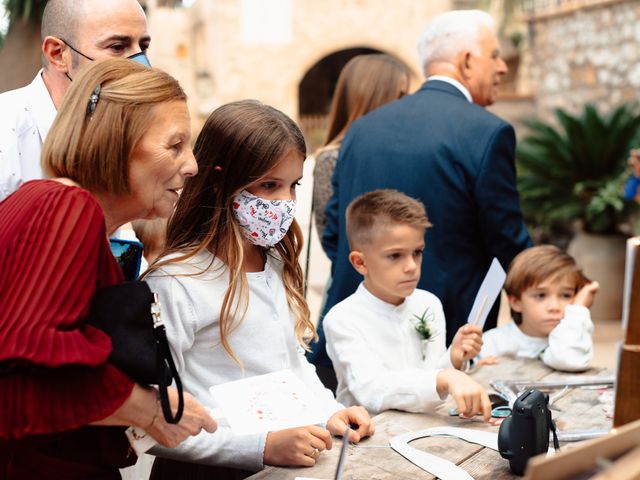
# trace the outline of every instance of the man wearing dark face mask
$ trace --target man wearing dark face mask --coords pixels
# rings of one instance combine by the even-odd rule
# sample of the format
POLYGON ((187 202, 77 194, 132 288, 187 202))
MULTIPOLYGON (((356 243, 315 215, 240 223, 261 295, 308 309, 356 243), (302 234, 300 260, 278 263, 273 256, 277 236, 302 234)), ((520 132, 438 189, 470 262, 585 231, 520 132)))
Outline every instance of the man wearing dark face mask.
POLYGON ((0 178, 0 201, 17 189, 23 182, 44 177, 40 165, 40 154, 42 145, 64 95, 73 79, 81 68, 90 62, 112 57, 127 57, 149 66, 145 53, 150 43, 145 14, 137 0, 49 0, 44 10, 42 22, 42 55, 43 67, 30 85, 0 95, 0 178))

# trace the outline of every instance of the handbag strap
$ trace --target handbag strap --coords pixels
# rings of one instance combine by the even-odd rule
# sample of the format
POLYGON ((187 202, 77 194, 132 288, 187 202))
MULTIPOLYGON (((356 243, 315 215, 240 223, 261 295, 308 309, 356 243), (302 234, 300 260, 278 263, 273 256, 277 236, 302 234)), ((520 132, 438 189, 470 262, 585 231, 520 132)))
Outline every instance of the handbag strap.
POLYGON ((177 424, 180 420, 182 416, 184 408, 184 396, 182 383, 173 360, 166 335, 166 331, 160 314, 161 310, 157 294, 154 292, 154 302, 151 306, 151 313, 154 321, 153 332, 157 345, 156 368, 158 373, 159 383, 159 393, 162 410, 166 421, 171 424, 177 424), (178 405, 175 417, 171 411, 171 407, 168 395, 168 388, 171 383, 171 378, 175 382, 178 394, 178 405), (171 374, 169 378, 163 374, 166 370, 167 365, 171 374))

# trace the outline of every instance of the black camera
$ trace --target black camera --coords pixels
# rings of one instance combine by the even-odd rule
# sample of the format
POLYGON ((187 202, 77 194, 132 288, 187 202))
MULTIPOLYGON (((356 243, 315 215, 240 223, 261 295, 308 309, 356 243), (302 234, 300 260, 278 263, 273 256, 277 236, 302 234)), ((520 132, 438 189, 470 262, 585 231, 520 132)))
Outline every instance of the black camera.
POLYGON ((498 436, 498 450, 502 457, 509 460, 510 468, 515 475, 523 475, 529 458, 548 451, 549 443, 549 432, 553 430, 554 438, 554 447, 559 448, 554 424, 548 406, 548 396, 537 390, 531 388, 519 396, 513 406, 511 415, 504 420, 500 426, 498 436))

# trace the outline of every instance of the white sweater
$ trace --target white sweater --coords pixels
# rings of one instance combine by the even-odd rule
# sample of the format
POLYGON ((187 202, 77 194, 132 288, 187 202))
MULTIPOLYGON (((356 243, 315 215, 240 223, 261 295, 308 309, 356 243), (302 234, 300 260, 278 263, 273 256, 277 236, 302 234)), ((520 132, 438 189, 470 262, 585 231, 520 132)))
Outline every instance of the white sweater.
MULTIPOLYGON (((219 317, 222 300, 228 285, 229 271, 225 264, 206 251, 188 261, 172 264, 146 278, 152 291, 158 293, 162 306, 162 317, 166 324, 167 334, 174 358, 185 389, 203 405, 212 408, 216 406, 208 390, 210 386, 289 368, 327 405, 327 411, 335 412, 342 407, 319 380, 312 365, 307 362, 303 350, 297 343, 294 332, 294 320, 289 309, 281 276, 281 263, 269 256, 263 272, 247 273, 249 288, 249 305, 244 319, 228 338, 230 345, 243 364, 244 372, 220 344, 219 317), (199 273, 203 267, 208 268, 205 274, 193 276, 183 275, 199 273)), ((197 436, 189 438, 173 449, 154 447, 151 454, 189 462, 232 467, 255 471, 263 468, 263 455, 267 432, 253 435, 236 435, 227 427, 221 427, 213 434, 204 431, 197 436)))
POLYGON ((446 326, 441 302, 432 293, 418 289, 399 306, 387 303, 371 294, 361 283, 355 293, 333 307, 324 318, 324 330, 326 337, 328 354, 332 361, 338 379, 337 398, 344 405, 362 405, 373 414, 388 409, 397 409, 415 412, 426 412, 442 401, 436 390, 436 376, 440 368, 452 368, 449 353, 446 348, 446 326), (423 341, 410 319, 415 315, 421 316, 428 308, 433 315, 433 327, 435 334, 431 341, 423 341))
POLYGON ((554 369, 568 371, 583 371, 590 367, 593 355, 593 344, 592 340, 593 326, 588 308, 578 305, 567 305, 565 309, 565 316, 561 321, 550 333, 548 337, 534 337, 524 334, 514 322, 490 330, 484 333, 483 338, 484 343, 479 357, 511 355, 528 358, 541 358, 544 363, 554 369))

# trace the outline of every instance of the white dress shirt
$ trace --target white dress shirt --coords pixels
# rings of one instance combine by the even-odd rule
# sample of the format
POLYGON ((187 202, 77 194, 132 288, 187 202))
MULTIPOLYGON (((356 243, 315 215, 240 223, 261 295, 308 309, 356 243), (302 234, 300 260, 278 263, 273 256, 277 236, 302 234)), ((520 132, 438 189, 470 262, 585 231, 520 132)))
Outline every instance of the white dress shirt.
POLYGON ((0 201, 19 188, 22 183, 30 180, 43 178, 43 174, 40 161, 42 145, 56 114, 56 109, 42 78, 42 69, 30 84, 21 88, 0 94, 0 201))
POLYGON ((425 412, 439 404, 442 399, 436 392, 436 377, 440 368, 452 368, 450 353, 446 347, 446 324, 441 303, 437 297, 426 291, 417 289, 398 306, 387 303, 371 294, 361 282, 356 292, 332 308, 324 318, 324 330, 327 342, 327 352, 332 361, 338 380, 337 399, 345 405, 362 405, 373 414, 390 408, 415 412, 425 412), (430 340, 423 340, 414 325, 415 316, 424 316, 432 318, 431 325, 434 334, 430 340))
POLYGON ((484 333, 483 338, 484 342, 479 357, 511 355, 527 358, 540 358, 545 364, 554 369, 568 371, 583 371, 590 367, 593 356, 593 343, 592 339, 593 325, 588 308, 578 305, 566 305, 565 310, 565 316, 561 321, 550 333, 548 337, 534 337, 524 334, 514 322, 490 330, 484 333))
MULTIPOLYGON (((191 393, 203 405, 212 408, 217 407, 208 390, 210 386, 290 368, 312 391, 329 411, 334 412, 342 408, 329 390, 325 389, 315 372, 315 367, 306 360, 303 349, 298 345, 294 332, 294 319, 289 308, 282 279, 281 262, 269 256, 263 272, 248 273, 249 301, 245 317, 228 337, 229 344, 242 363, 242 367, 225 351, 220 342, 219 317, 222 301, 228 285, 229 271, 225 264, 206 251, 189 260, 169 265, 147 278, 151 290, 158 293, 162 306, 162 317, 165 321, 168 339, 185 390, 191 393), (200 273, 204 267, 207 271, 202 275, 185 276, 200 273)), ((195 437, 190 437, 175 448, 153 447, 152 454, 184 461, 253 470, 263 468, 263 455, 267 432, 250 435, 235 435, 228 427, 220 426, 213 434, 203 431, 195 437)))

